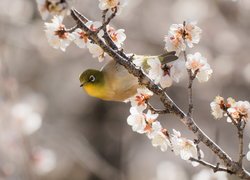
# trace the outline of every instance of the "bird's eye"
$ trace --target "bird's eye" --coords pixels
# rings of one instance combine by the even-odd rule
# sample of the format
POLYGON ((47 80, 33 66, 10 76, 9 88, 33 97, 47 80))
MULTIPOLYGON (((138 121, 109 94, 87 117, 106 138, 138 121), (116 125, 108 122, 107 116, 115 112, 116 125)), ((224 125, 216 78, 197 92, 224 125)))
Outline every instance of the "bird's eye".
POLYGON ((89 78, 90 83, 91 82, 94 82, 95 80, 95 76, 91 75, 89 78))

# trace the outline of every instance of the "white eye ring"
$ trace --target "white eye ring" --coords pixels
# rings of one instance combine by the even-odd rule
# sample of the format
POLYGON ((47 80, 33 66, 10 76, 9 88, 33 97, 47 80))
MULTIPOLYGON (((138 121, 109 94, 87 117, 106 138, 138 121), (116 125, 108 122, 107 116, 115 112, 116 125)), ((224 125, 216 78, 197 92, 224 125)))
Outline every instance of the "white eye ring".
POLYGON ((89 80, 90 82, 94 82, 95 80, 95 76, 91 75, 90 74, 89 80))

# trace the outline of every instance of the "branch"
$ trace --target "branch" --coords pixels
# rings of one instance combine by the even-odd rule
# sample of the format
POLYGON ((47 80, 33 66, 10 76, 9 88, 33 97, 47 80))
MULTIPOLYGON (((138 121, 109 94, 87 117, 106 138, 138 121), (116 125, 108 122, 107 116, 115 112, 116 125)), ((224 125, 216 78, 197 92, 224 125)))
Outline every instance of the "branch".
MULTIPOLYGON (((81 28, 92 38, 94 42, 98 45, 110 56, 119 64, 125 67, 128 71, 130 73, 137 77, 140 83, 144 85, 156 95, 158 96, 165 107, 171 113, 175 114, 180 119, 182 123, 188 127, 188 129, 192 131, 209 149, 223 161, 225 166, 236 175, 241 178, 250 179, 250 173, 244 169, 236 162, 232 161, 232 159, 215 143, 199 128, 192 118, 187 116, 172 100, 161 87, 155 84, 148 76, 143 73, 143 71, 128 60, 129 58, 121 51, 120 54, 105 44, 96 34, 91 32, 89 29, 79 17, 76 21, 81 28), (124 56, 128 58, 124 58, 124 56)), ((72 10, 72 14, 76 15, 74 10, 72 10)))
POLYGON ((233 174, 233 172, 225 168, 219 167, 219 163, 218 162, 216 166, 207 162, 206 161, 193 158, 190 158, 190 161, 199 163, 200 164, 206 167, 210 168, 215 172, 222 171, 226 172, 230 174, 233 174))

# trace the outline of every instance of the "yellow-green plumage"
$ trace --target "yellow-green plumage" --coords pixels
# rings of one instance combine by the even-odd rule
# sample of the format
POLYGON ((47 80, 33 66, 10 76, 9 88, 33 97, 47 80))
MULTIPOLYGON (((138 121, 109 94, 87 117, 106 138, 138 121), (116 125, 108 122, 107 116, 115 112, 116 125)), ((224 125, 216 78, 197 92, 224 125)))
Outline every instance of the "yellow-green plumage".
MULTIPOLYGON (((80 81, 81 85, 86 92, 91 96, 110 101, 124 101, 131 97, 131 96, 135 95, 139 86, 138 81, 138 79, 131 74, 129 74, 127 70, 122 66, 117 63, 113 60, 111 60, 99 71, 100 70, 89 69, 83 72, 80 76, 80 81)), ((172 54, 174 53, 168 53, 163 56, 163 55, 158 57, 162 61, 166 60, 166 56, 167 57, 167 61, 175 60, 176 58, 177 57, 172 54)))

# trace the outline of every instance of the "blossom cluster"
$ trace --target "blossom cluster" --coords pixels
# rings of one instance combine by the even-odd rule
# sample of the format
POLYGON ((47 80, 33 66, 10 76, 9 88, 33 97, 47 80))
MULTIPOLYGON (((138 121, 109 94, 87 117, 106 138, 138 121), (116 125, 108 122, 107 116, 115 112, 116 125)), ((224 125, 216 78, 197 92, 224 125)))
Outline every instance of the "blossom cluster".
POLYGON ((176 51, 176 55, 178 56, 182 51, 185 51, 187 46, 190 48, 191 48, 195 45, 192 44, 196 44, 199 43, 201 35, 202 30, 197 26, 196 27, 196 22, 185 22, 182 24, 175 24, 171 25, 168 34, 165 38, 165 49, 168 51, 176 51))
POLYGON ((223 116, 227 116, 227 122, 232 123, 232 121, 236 122, 237 123, 242 121, 242 120, 246 122, 247 121, 250 119, 250 103, 247 101, 235 101, 233 98, 229 97, 226 101, 223 97, 219 96, 216 96, 218 97, 215 97, 214 101, 210 103, 210 106, 212 111, 212 115, 213 115, 215 119, 219 119, 223 117, 223 116))
POLYGON ((159 84, 164 88, 172 86, 173 82, 174 81, 178 83, 183 74, 183 73, 185 69, 185 65, 184 61, 180 60, 175 61, 174 63, 170 65, 162 64, 160 58, 157 56, 134 56, 133 61, 133 62, 136 66, 141 67, 148 76, 148 77, 154 81, 154 83, 159 84))
MULTIPOLYGON (((51 23, 45 23, 45 28, 46 35, 50 45, 54 48, 56 49, 60 49, 64 52, 68 46, 69 46, 71 42, 74 42, 79 48, 83 48, 87 47, 94 58, 98 58, 100 62, 103 61, 105 54, 102 48, 99 46, 91 42, 86 32, 85 33, 82 29, 78 28, 72 32, 68 31, 63 23, 63 16, 54 16, 51 23)), ((124 32, 124 29, 119 29, 117 30, 112 27, 109 24, 107 27, 107 31, 110 37, 116 45, 120 48, 125 40, 126 36, 124 32)), ((100 26, 101 28, 101 22, 96 22, 88 21, 85 25, 92 31, 97 31, 100 26)), ((102 39, 103 34, 102 30, 98 32, 98 36, 102 39)))
MULTIPOLYGON (((153 93, 145 88, 139 88, 136 95, 128 100, 131 102, 130 114, 127 119, 127 123, 131 126, 133 131, 142 134, 146 134, 151 141, 154 147, 160 147, 161 151, 166 151, 169 147, 173 150, 176 155, 180 155, 183 160, 189 160, 191 157, 196 158, 198 157, 198 154, 196 146, 194 142, 188 139, 181 137, 181 133, 179 131, 173 130, 173 134, 169 134, 167 130, 163 128, 161 124, 157 119, 159 114, 155 113, 153 114, 149 109, 146 114, 144 111, 147 109, 147 103, 150 98, 153 94, 153 93)), ((196 163, 191 163, 195 166, 199 164, 196 163)), ((199 153, 203 156, 202 151, 199 153)))

